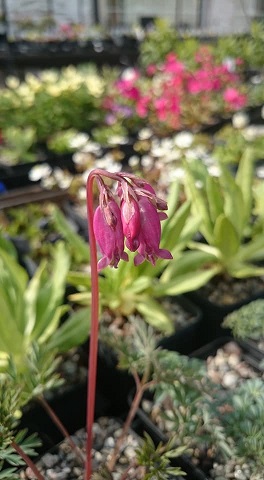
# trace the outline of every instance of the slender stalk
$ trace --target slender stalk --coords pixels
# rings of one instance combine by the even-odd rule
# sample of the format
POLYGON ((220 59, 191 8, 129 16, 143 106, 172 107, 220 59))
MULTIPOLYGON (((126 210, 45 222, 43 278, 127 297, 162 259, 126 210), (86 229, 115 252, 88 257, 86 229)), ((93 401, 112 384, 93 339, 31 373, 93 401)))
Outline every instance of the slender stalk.
POLYGON ((91 329, 89 347, 88 370, 87 395, 87 407, 86 428, 87 432, 86 449, 86 459, 85 480, 90 480, 92 472, 92 430, 94 421, 96 386, 97 360, 98 346, 99 313, 99 290, 98 283, 97 260, 97 252, 96 243, 93 226, 93 181, 97 171, 93 171, 88 175, 87 186, 87 205, 88 227, 89 236, 90 254, 91 280, 91 294, 92 298, 91 303, 91 329))
POLYGON ((37 398, 39 402, 52 420, 64 437, 68 442, 75 453, 76 453, 77 457, 81 459, 81 460, 83 464, 85 460, 85 456, 75 443, 67 430, 55 412, 42 395, 37 398))
POLYGON ((136 392, 132 402, 126 419, 123 427, 122 432, 115 445, 114 451, 108 463, 108 468, 111 473, 116 465, 121 445, 122 446, 124 439, 128 433, 129 429, 134 418, 141 401, 144 393, 153 383, 152 381, 145 383, 138 382, 138 376, 133 374, 136 384, 136 392))
POLYGON ((27 466, 31 469, 37 479, 38 480, 45 480, 43 476, 40 472, 36 466, 28 456, 17 443, 13 441, 11 444, 11 445, 14 449, 20 456, 25 462, 27 466))

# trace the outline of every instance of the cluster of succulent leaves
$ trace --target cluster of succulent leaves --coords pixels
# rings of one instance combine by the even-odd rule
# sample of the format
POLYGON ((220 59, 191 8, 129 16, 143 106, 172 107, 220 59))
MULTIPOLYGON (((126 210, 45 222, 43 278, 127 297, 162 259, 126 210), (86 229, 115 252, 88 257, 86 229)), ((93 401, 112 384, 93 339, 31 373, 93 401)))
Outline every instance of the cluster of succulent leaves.
POLYGON ((264 299, 257 299, 247 304, 232 312, 226 316, 223 323, 223 327, 230 328, 235 336, 245 339, 249 338, 251 339, 258 340, 264 338, 264 299))
POLYGON ((253 176, 254 164, 251 149, 246 149, 242 157, 235 175, 233 175, 223 163, 219 163, 220 175, 214 178, 200 161, 185 161, 185 186, 187 197, 192 200, 192 211, 201 221, 198 229, 205 241, 195 241, 189 242, 189 248, 194 251, 203 252, 204 256, 203 260, 205 269, 212 272, 212 276, 219 274, 226 274, 231 277, 240 278, 261 276, 264 272, 264 268, 256 264, 264 258, 264 218, 260 214, 253 219, 252 213, 254 208, 253 187, 253 176))
POLYGON ((36 153, 34 150, 36 139, 36 133, 34 128, 30 126, 24 128, 20 128, 15 126, 11 126, 2 130, 2 140, 3 144, 0 149, 0 155, 1 163, 5 165, 14 165, 18 163, 25 162, 33 162, 36 158, 36 153))

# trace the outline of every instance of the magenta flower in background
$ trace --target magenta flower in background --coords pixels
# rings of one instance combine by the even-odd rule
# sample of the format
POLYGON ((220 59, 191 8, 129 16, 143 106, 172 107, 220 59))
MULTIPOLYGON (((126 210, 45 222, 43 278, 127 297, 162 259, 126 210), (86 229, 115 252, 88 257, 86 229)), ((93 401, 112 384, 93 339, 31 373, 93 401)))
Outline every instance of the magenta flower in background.
POLYGON ((103 256, 98 263, 98 271, 109 265, 116 268, 121 258, 122 259, 128 262, 128 255, 124 251, 124 237, 122 225, 120 208, 114 200, 110 200, 106 207, 98 206, 94 214, 93 224, 95 237, 103 256))
POLYGON ((224 92, 223 97, 225 101, 231 109, 233 109, 237 110, 244 107, 246 105, 247 99, 246 95, 242 94, 236 89, 232 87, 228 87, 224 92))

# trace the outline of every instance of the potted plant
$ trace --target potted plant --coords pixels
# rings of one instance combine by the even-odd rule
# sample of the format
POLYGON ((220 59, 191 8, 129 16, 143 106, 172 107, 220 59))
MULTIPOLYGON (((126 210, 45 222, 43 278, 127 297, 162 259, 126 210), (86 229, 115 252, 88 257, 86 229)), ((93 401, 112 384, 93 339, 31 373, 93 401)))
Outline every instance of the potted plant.
POLYGON ((204 252, 204 268, 208 271, 214 268, 214 274, 211 281, 204 287, 205 291, 203 296, 199 290, 191 295, 207 312, 208 324, 205 330, 210 326, 210 322, 214 322, 215 328, 219 332, 220 323, 224 315, 241 305, 248 302, 255 297, 263 295, 263 284, 262 280, 263 270, 261 263, 263 256, 263 218, 261 212, 254 217, 253 173, 253 165, 251 150, 246 150, 240 162, 235 178, 223 164, 219 164, 220 177, 213 177, 200 162, 185 162, 185 186, 187 197, 192 200, 192 210, 202 220, 199 229, 202 238, 189 242, 189 248, 193 251, 204 252), (221 283, 223 287, 223 299, 214 300, 214 293, 219 296, 221 283), (243 286, 249 282, 249 291, 244 292, 243 286), (232 284, 236 284, 234 296, 232 297, 232 284), (227 300, 225 305, 224 299, 225 295, 227 300), (217 303, 221 306, 217 308, 217 303))
POLYGON ((179 444, 184 444, 188 446, 186 462, 191 459, 190 473, 192 478, 201 480, 218 478, 219 476, 234 475, 234 479, 241 472, 248 478, 261 478, 263 468, 262 449, 262 435, 256 425, 261 425, 262 409, 263 382, 260 371, 256 367, 253 358, 251 367, 249 352, 226 337, 217 341, 193 353, 191 358, 184 357, 171 352, 172 356, 168 362, 168 368, 170 375, 166 378, 166 370, 164 366, 164 379, 154 389, 154 402, 152 395, 144 400, 138 414, 144 424, 140 428, 146 429, 155 441, 168 440, 173 432, 177 431, 179 444), (170 369, 176 364, 176 374, 170 369), (198 360, 200 356, 208 361, 198 360))
POLYGON ((237 339, 238 338, 241 342, 245 340, 252 348, 252 353, 257 357, 260 362, 263 360, 264 348, 264 344, 263 340, 264 338, 263 315, 264 299, 258 299, 249 303, 230 313, 225 317, 222 325, 225 328, 229 328, 237 339))

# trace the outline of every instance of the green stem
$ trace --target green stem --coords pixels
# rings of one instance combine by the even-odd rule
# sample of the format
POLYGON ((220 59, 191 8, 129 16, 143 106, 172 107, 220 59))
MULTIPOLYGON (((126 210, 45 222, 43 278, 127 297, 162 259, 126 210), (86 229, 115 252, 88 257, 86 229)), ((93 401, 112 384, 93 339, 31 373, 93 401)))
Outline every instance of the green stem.
POLYGON ((40 472, 36 466, 28 456, 18 444, 14 441, 10 444, 13 448, 20 456, 25 462, 27 466, 31 469, 37 479, 38 480, 45 480, 43 476, 40 472))

